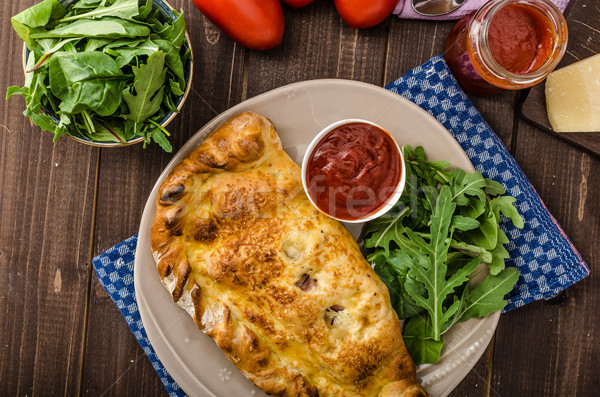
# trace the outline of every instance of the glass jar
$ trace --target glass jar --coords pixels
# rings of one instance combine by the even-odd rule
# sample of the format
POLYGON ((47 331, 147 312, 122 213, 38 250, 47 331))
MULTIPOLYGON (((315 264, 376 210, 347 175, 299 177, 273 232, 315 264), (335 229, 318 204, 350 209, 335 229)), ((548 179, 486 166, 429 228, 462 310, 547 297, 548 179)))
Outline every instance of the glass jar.
POLYGON ((462 18, 450 32, 445 45, 444 57, 454 76, 463 89, 478 95, 495 95, 506 89, 515 90, 526 88, 541 82, 559 63, 566 49, 568 36, 566 22, 562 13, 554 4, 547 0, 495 0, 487 3, 477 11, 462 18), (517 23, 529 23, 523 28, 534 30, 539 43, 529 70, 514 72, 502 67, 492 53, 499 54, 499 51, 510 52, 511 46, 520 44, 509 42, 514 39, 512 34, 506 37, 492 37, 490 28, 493 19, 497 14, 499 18, 493 26, 492 35, 502 31, 497 27, 505 22, 505 29, 517 23), (510 6, 525 14, 529 13, 531 18, 523 22, 519 19, 506 19, 510 9, 502 10, 504 21, 500 21, 499 11, 510 6))

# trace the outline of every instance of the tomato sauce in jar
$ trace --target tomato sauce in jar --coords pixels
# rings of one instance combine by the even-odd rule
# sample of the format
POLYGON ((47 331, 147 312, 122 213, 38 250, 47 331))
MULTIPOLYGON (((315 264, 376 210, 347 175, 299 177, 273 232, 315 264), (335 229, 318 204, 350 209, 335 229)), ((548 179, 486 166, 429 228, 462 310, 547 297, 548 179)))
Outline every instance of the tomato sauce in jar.
POLYGON ((529 87, 543 80, 556 66, 566 50, 567 38, 566 23, 562 14, 555 5, 547 0, 501 0, 487 2, 483 7, 474 13, 466 16, 457 23, 448 36, 445 48, 444 57, 451 71, 463 89, 479 95, 491 95, 499 93, 506 89, 520 89, 529 87))
POLYGON ((553 45, 554 37, 549 19, 538 10, 532 7, 519 4, 512 4, 498 10, 492 17, 488 33, 488 44, 492 56, 500 66, 511 73, 524 74, 537 69, 549 57, 553 45))
POLYGON ((398 146, 392 137, 384 130, 374 125, 361 122, 351 122, 333 128, 317 143, 308 160, 306 171, 307 190, 313 203, 322 211, 338 219, 351 221, 361 219, 377 212, 394 196, 401 179, 403 165, 398 146))

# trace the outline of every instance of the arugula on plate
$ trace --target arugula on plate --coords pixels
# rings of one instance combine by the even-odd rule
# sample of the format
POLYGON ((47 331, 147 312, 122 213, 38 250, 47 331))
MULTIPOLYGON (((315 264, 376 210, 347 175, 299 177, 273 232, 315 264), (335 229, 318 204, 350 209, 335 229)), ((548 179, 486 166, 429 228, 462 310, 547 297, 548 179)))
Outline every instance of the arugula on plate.
POLYGON ((144 137, 144 146, 153 140, 169 153, 172 149, 167 137, 169 133, 159 124, 170 111, 178 112, 176 104, 185 91, 185 79, 184 64, 190 60, 190 50, 185 44, 185 23, 183 13, 175 12, 176 20, 163 20, 158 11, 154 11, 150 0, 77 0, 66 8, 57 0, 45 0, 10 18, 13 28, 26 44, 30 52, 27 61, 24 86, 8 87, 7 96, 22 95, 27 105, 24 114, 43 129, 54 133, 55 142, 63 133, 97 142, 126 142, 138 137, 144 137))
POLYGON ((443 335, 452 325, 474 317, 479 318, 502 309, 506 304, 503 298, 517 282, 520 273, 514 268, 505 268, 504 261, 509 255, 503 244, 508 243, 508 238, 499 226, 502 216, 509 218, 516 227, 523 228, 523 220, 514 205, 515 198, 504 195, 506 189, 500 184, 484 177, 478 172, 469 173, 457 168, 450 170, 450 164, 444 161, 428 161, 422 147, 403 146, 407 176, 405 190, 400 200, 389 213, 369 223, 366 231, 364 249, 375 270, 388 287, 392 304, 399 317, 406 320, 404 331, 405 343, 416 364, 438 363, 443 345, 443 335), (489 275, 477 285, 472 285, 471 280, 481 272, 477 270, 482 262, 489 268, 489 275))

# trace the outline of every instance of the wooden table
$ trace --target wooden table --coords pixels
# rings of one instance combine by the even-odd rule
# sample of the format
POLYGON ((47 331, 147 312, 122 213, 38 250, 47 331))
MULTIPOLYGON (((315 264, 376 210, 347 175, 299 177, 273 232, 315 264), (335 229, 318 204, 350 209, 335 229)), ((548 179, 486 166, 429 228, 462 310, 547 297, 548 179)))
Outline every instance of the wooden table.
MULTIPOLYGON (((166 395, 165 389, 118 310, 99 283, 90 259, 137 232, 142 211, 151 187, 172 156, 153 144, 144 150, 141 145, 115 149, 100 149, 80 144, 64 137, 53 145, 51 134, 42 132, 21 115, 25 103, 19 98, 0 102, 0 336, 0 395, 93 395, 166 395)), ((480 361, 454 392, 453 396, 592 396, 600 392, 600 259, 600 160, 519 120, 514 113, 519 93, 508 92, 492 98, 471 97, 473 101, 513 155, 591 268, 591 276, 571 288, 554 301, 533 303, 502 316, 493 341, 480 361)), ((320 78, 340 78, 357 80, 383 86, 440 52, 453 22, 410 21, 392 17, 372 30, 350 30, 338 16, 331 1, 320 0, 298 11, 285 7, 286 31, 282 46, 267 52, 249 51, 231 41, 203 17, 189 0, 172 0, 174 6, 184 9, 196 59, 192 91, 181 113, 169 127, 175 152, 212 117, 245 99, 292 82, 320 78)), ((36 3, 36 0, 3 1, 0 52, 4 56, 0 93, 5 93, 8 86, 22 83, 21 42, 8 23, 8 17, 36 3)))

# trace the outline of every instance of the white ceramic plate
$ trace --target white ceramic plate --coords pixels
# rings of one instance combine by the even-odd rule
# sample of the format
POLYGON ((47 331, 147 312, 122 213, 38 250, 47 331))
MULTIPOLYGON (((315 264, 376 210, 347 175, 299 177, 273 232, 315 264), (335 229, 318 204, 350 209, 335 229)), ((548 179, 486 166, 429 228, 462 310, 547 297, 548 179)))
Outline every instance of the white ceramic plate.
MULTIPOLYGON (((184 391, 191 396, 213 396, 224 397, 247 396, 266 396, 263 392, 252 385, 225 356, 211 339, 199 330, 190 316, 175 304, 160 280, 151 251, 150 232, 155 216, 157 191, 162 181, 170 170, 224 121, 241 112, 250 110, 265 116, 272 121, 288 154, 299 164, 310 141, 321 129, 337 120, 348 118, 359 118, 373 121, 389 131, 399 144, 422 145, 430 159, 437 160, 443 159, 468 171, 473 171, 472 165, 464 152, 448 131, 431 116, 415 104, 378 86, 347 80, 313 80, 288 85, 247 100, 221 114, 207 124, 190 139, 173 158, 156 183, 146 204, 141 222, 136 254, 134 275, 136 296, 142 320, 152 345, 167 370, 184 391)), ((451 392, 471 369, 486 349, 496 327, 500 313, 498 312, 481 319, 473 319, 454 326, 445 336, 446 344, 440 362, 434 365, 423 365, 418 368, 417 376, 432 397, 445 396, 451 392)), ((356 238, 360 232, 361 224, 349 224, 348 227, 356 238)))

